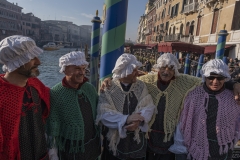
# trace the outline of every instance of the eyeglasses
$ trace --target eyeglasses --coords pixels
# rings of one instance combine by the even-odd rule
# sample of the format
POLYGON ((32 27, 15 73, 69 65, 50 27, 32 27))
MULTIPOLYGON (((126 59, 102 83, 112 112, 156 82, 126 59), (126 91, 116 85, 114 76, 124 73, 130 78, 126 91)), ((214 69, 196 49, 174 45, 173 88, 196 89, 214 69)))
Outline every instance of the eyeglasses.
POLYGON ((207 79, 211 80, 218 79, 216 80, 220 81, 225 79, 225 77, 218 77, 210 76, 205 78, 207 78, 207 79))
POLYGON ((169 66, 161 67, 160 70, 166 70, 168 67, 168 70, 174 70, 174 66, 172 64, 171 66, 167 67, 169 66))

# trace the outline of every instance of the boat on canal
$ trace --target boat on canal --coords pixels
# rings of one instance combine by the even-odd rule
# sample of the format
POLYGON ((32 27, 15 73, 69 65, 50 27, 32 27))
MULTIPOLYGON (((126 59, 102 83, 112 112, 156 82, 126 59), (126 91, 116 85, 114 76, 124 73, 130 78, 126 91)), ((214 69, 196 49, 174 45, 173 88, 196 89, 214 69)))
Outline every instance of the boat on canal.
POLYGON ((51 51, 58 50, 61 48, 59 47, 53 42, 49 42, 49 43, 43 46, 43 49, 47 51, 51 51))

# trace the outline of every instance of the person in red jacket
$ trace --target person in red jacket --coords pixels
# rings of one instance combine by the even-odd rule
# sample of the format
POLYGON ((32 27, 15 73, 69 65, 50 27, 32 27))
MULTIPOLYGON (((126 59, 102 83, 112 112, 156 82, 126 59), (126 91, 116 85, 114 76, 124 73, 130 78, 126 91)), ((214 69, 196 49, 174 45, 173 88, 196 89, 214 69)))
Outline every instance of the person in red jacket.
POLYGON ((40 61, 37 57, 44 51, 37 47, 35 43, 31 38, 23 36, 11 36, 4 39, 0 43, 0 63, 3 64, 2 70, 6 73, 0 75, 0 160, 48 160, 48 153, 45 135, 44 122, 49 113, 50 100, 49 99, 49 89, 41 81, 36 78, 39 74, 38 66, 40 65, 40 61))

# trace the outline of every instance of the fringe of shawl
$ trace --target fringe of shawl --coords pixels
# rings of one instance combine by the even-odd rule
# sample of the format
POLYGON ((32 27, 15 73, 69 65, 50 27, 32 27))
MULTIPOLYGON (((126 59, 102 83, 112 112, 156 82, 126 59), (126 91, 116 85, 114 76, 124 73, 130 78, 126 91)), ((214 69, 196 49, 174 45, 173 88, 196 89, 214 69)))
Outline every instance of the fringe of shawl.
MULTIPOLYGON (((165 110, 166 112, 168 109, 170 104, 169 103, 170 101, 174 101, 174 99, 169 99, 170 90, 172 90, 180 95, 182 95, 184 100, 186 96, 190 91, 191 91, 197 86, 201 84, 201 79, 187 75, 184 75, 180 74, 176 79, 171 81, 168 88, 164 91, 163 92, 158 89, 157 84, 158 77, 157 74, 153 74, 155 75, 151 75, 141 76, 139 79, 145 82, 145 83, 148 88, 149 92, 154 100, 154 104, 157 106, 161 97, 166 95, 166 101, 165 110), (182 87, 186 88, 185 91, 180 90, 176 84, 177 82, 182 87), (185 80, 187 82, 189 86, 184 86, 184 85, 185 80)), ((167 121, 167 113, 165 112, 164 119, 164 128, 165 136, 163 141, 165 142, 170 141, 174 134, 175 129, 180 117, 181 112, 183 108, 183 101, 182 99, 179 105, 180 107, 176 116, 177 116, 175 120, 173 121, 167 121)), ((149 123, 149 127, 151 128, 156 118, 156 115, 158 111, 156 111, 151 120, 149 123)), ((151 132, 151 129, 148 131, 151 132)))
MULTIPOLYGON (((106 90, 102 96, 100 94, 100 99, 103 98, 108 101, 108 103, 101 101, 100 102, 98 106, 98 115, 96 121, 97 125, 101 119, 103 113, 108 112, 116 114, 123 114, 116 109, 111 97, 111 91, 107 90, 106 90)), ((139 98, 138 104, 135 109, 134 113, 138 113, 141 109, 151 107, 153 107, 153 102, 150 94, 148 94, 148 92, 147 88, 144 83, 138 80, 136 83, 140 83, 141 87, 143 88, 142 92, 140 97, 137 96, 137 98, 139 98)), ((109 148, 113 153, 116 156, 117 148, 118 143, 119 145, 120 139, 119 133, 117 129, 109 129, 108 134, 107 132, 107 137, 110 143, 109 144, 109 148)), ((136 143, 140 143, 141 142, 139 134, 140 129, 139 128, 135 130, 134 135, 134 140, 138 142, 136 143)), ((120 83, 115 81, 112 82, 112 87, 117 87, 115 86, 121 87, 116 84, 116 83, 120 83)), ((148 137, 148 135, 146 132, 145 137, 148 137)), ((136 85, 135 83, 132 85, 136 85)), ((121 88, 116 88, 119 89, 121 88)))

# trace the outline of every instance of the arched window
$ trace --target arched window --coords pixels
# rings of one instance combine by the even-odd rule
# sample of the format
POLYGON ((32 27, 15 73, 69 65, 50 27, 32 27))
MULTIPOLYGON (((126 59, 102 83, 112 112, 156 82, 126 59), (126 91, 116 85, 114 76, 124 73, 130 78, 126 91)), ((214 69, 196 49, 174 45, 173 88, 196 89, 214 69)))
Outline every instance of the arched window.
POLYGON ((192 21, 190 26, 189 33, 189 34, 193 35, 194 31, 194 21, 192 21))
POLYGON ((185 35, 189 35, 190 23, 188 21, 186 25, 185 35))
POLYGON ((182 36, 183 32, 183 24, 181 24, 180 27, 180 33, 182 36))
POLYGON ((175 34, 175 25, 173 28, 173 34, 175 34))
POLYGON ((169 27, 169 35, 171 35, 171 27, 169 27))

